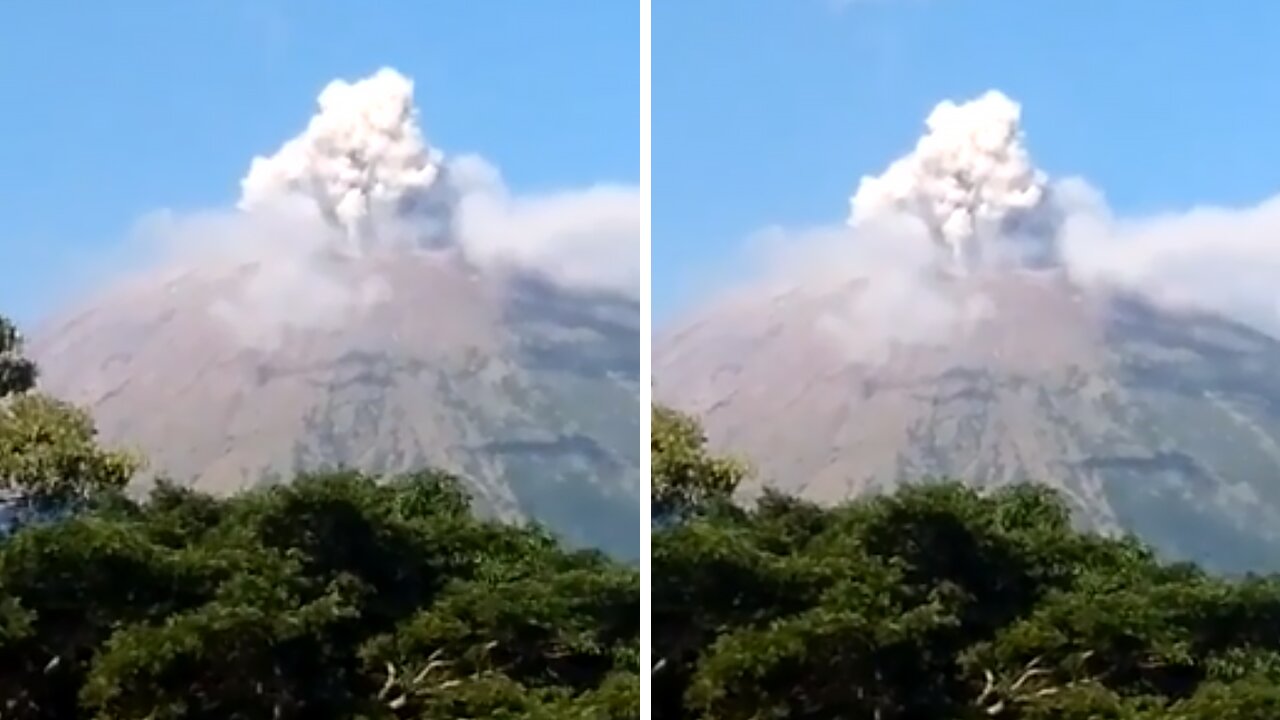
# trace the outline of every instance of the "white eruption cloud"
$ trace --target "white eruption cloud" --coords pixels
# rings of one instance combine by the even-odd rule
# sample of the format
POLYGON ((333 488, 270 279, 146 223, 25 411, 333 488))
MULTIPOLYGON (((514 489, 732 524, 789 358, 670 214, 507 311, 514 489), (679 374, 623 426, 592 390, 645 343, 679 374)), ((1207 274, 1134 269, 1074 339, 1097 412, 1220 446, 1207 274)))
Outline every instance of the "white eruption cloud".
POLYGON ((926 120, 927 133, 919 140, 913 152, 892 163, 882 175, 864 177, 851 201, 851 223, 855 225, 891 212, 913 216, 923 223, 931 237, 949 251, 958 271, 996 260, 1004 240, 1028 234, 1045 213, 1049 194, 1047 176, 1033 165, 1023 142, 1020 107, 1001 93, 992 91, 970 102, 959 104, 948 101, 939 104, 926 120))
POLYGON ((383 69, 368 78, 352 83, 336 80, 323 89, 318 98, 319 111, 300 135, 288 141, 272 156, 255 158, 241 184, 240 208, 249 211, 300 195, 314 202, 320 214, 356 237, 366 234, 380 219, 400 215, 418 199, 442 192, 443 154, 428 145, 417 120, 412 81, 391 69, 383 69))
POLYGON ((289 199, 312 202, 320 215, 346 233, 352 252, 383 248, 392 241, 407 241, 418 249, 454 248, 479 268, 530 274, 573 288, 635 296, 639 286, 640 203, 634 186, 611 185, 532 196, 514 195, 503 183, 498 170, 481 158, 463 155, 451 161, 427 142, 418 121, 412 82, 393 70, 384 69, 358 82, 333 81, 318 97, 319 110, 304 131, 269 157, 256 157, 242 183, 241 209, 251 212, 289 199))
POLYGON ((269 155, 254 158, 240 184, 240 197, 235 208, 196 213, 160 214, 147 220, 141 234, 153 257, 156 243, 162 245, 162 264, 177 276, 192 272, 237 278, 222 296, 210 302, 210 312, 253 345, 270 344, 284 328, 328 328, 348 325, 373 306, 394 299, 395 287, 378 273, 412 258, 438 263, 454 263, 467 272, 482 274, 500 286, 507 279, 530 276, 574 292, 635 298, 639 292, 640 206, 637 188, 626 185, 603 185, 527 196, 507 188, 496 168, 476 155, 450 158, 427 141, 415 102, 413 81, 393 70, 386 68, 356 82, 333 81, 319 93, 316 112, 302 131, 269 155))
POLYGON ((1033 163, 1021 125, 1021 106, 995 90, 969 102, 941 102, 927 118, 925 132, 912 151, 890 164, 881 175, 863 177, 850 201, 851 213, 844 227, 772 233, 764 280, 745 293, 777 298, 828 298, 820 329, 840 341, 859 360, 875 362, 896 344, 942 344, 1001 309, 982 289, 993 276, 1050 274, 1082 288, 1129 292, 1165 308, 1214 312, 1280 336, 1280 194, 1248 208, 1198 208, 1147 218, 1116 218, 1102 194, 1078 178, 1053 179, 1033 163))

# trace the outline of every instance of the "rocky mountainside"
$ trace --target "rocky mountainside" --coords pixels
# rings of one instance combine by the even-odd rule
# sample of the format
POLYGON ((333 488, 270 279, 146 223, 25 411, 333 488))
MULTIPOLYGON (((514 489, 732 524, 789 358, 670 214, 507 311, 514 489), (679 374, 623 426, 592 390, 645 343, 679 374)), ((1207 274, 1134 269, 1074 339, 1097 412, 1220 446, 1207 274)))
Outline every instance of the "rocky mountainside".
POLYGON ((905 483, 949 476, 985 486, 1028 480, 1056 486, 1073 502, 1082 521, 1100 529, 1133 531, 1177 557, 1197 559, 1223 569, 1280 568, 1280 375, 1280 341, 1217 316, 1166 312, 1132 297, 1082 292, 1056 273, 1020 271, 958 283, 952 294, 980 294, 990 302, 988 313, 940 343, 896 343, 886 355, 869 362, 851 359, 845 347, 819 328, 825 312, 863 290, 856 282, 838 295, 791 294, 722 303, 666 333, 655 344, 656 397, 702 418, 714 444, 753 461, 759 481, 828 502, 905 483))

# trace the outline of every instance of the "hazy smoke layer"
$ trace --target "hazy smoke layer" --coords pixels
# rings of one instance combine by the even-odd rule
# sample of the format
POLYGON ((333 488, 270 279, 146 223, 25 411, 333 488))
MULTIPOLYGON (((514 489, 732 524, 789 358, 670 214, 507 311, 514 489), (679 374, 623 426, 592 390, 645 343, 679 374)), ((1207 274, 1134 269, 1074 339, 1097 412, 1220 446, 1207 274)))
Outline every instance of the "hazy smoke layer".
POLYGON ((244 345, 260 348, 273 348, 284 330, 340 327, 358 320, 360 315, 377 304, 391 299, 393 294, 385 279, 348 255, 332 252, 349 240, 342 229, 327 222, 311 205, 285 201, 246 212, 158 213, 145 219, 137 232, 148 250, 161 249, 160 267, 143 270, 143 282, 163 281, 172 290, 215 291, 206 300, 209 313, 223 322, 244 345))
POLYGON ((1212 312, 1225 315, 1280 338, 1280 210, 1280 196, 1274 196, 1252 207, 1236 208, 1203 207, 1157 217, 1129 219, 1114 219, 1104 205, 1072 213, 1059 238, 1063 260, 1074 279, 1081 283, 1119 288, 1140 294, 1165 307, 1212 312))
POLYGON ((968 331, 988 314, 990 301, 981 291, 964 291, 964 283, 938 272, 938 250, 921 224, 910 216, 885 214, 854 226, 831 226, 801 231, 778 230, 759 239, 760 264, 768 269, 764 282, 754 286, 747 296, 764 295, 777 302, 816 306, 816 331, 852 361, 875 364, 889 361, 895 345, 943 344, 968 331))
POLYGON ((852 199, 848 227, 776 232, 764 264, 766 277, 754 290, 772 297, 844 297, 823 315, 822 327, 859 361, 877 362, 897 343, 944 343, 1001 308, 983 289, 998 275, 1048 272, 1079 285, 1135 293, 1163 307, 1216 312, 1280 336, 1280 195, 1247 209, 1199 208, 1152 218, 1115 218, 1102 194, 1078 178, 1054 180, 1034 165, 1024 141, 1019 105, 994 90, 968 103, 943 102, 927 117, 926 130, 913 151, 891 164, 880 176, 864 177, 852 199))
POLYGON ((602 185, 584 190, 516 197, 503 185, 497 171, 478 158, 462 158, 452 165, 453 174, 473 181, 462 193, 457 207, 455 233, 468 259, 481 266, 512 271, 531 270, 558 284, 583 290, 634 293, 639 289, 639 276, 641 208, 634 188, 617 185, 602 185))

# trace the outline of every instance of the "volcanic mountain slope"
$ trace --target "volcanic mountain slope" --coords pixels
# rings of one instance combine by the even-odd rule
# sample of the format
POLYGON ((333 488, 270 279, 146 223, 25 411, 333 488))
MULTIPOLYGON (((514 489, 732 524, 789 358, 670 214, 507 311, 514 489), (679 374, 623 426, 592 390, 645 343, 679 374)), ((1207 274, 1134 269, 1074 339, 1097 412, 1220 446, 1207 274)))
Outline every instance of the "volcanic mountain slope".
POLYGON ((654 364, 657 397, 701 417, 714 444, 750 458, 760 480, 819 500, 832 501, 909 482, 949 476, 985 486, 1028 480, 1051 484, 1065 493, 1088 523, 1103 530, 1131 530, 1176 556, 1201 560, 1225 568, 1280 567, 1280 377, 1280 341, 1214 316, 1171 315, 1135 299, 1083 297, 1056 279, 1034 276, 1002 280, 995 313, 976 323, 964 337, 943 345, 902 345, 876 364, 853 363, 839 344, 820 330, 823 298, 781 297, 712 312, 660 338, 654 364))
MULTIPOLYGON (((1175 558, 1194 559, 1223 570, 1280 569, 1280 363, 1280 341, 1221 315, 1172 307, 1106 284, 1081 282, 1065 264, 1044 261, 1055 256, 1051 237, 1014 238, 1009 226, 1054 228, 1050 186, 1034 174, 1006 166, 1022 161, 1016 133, 1005 126, 985 133, 970 127, 933 128, 916 152, 878 179, 865 182, 854 207, 877 204, 913 214, 921 232, 890 241, 936 243, 928 264, 864 263, 787 277, 739 289, 687 317, 655 340, 655 398, 700 417, 714 446, 749 459, 756 469, 753 491, 766 484, 826 502, 885 489, 901 483, 951 477, 985 487, 1034 480, 1064 492, 1082 523, 1105 531, 1132 531, 1175 558), (1043 243, 1031 252, 1017 252, 1029 240, 1043 243)), ((873 243, 882 236, 855 222, 840 243, 873 243)), ((967 107, 974 114, 1003 109, 990 96, 967 107)))
MULTIPOLYGON (((312 191, 321 211, 299 221, 287 212, 262 220, 244 207, 218 222, 212 249, 184 250, 97 293, 34 331, 28 348, 42 367, 45 390, 91 409, 106 441, 142 450, 153 471, 221 494, 309 470, 340 466, 387 473, 432 467, 455 471, 471 482, 479 507, 502 517, 538 519, 575 541, 634 556, 638 548, 639 364, 638 305, 626 292, 560 283, 526 265, 484 265, 464 243, 460 205, 422 202, 414 186, 433 157, 414 136, 407 84, 397 75, 380 75, 345 89, 377 92, 356 107, 325 108, 302 139, 308 152, 358 159, 369 186, 339 189, 340 201, 323 195, 324 182, 351 176, 331 169, 334 157, 302 160, 303 169, 270 166, 283 155, 255 164, 255 174, 289 176, 283 194, 312 191), (379 160, 374 152, 409 136, 412 147, 379 160), (335 144, 334 135, 360 147, 360 154, 335 144), (411 170, 398 187, 395 162, 411 170), (376 136, 373 140, 351 140, 357 130, 376 136)), ((450 180, 444 166, 435 182, 450 180)))
POLYGON ((499 297, 497 289, 453 272, 447 265, 421 258, 397 265, 394 297, 351 324, 290 332, 274 347, 245 346, 206 309, 226 278, 191 276, 170 284, 138 285, 88 304, 86 308, 39 331, 30 347, 43 368, 43 386, 54 394, 90 408, 108 442, 140 448, 156 470, 211 491, 228 492, 299 470, 341 466, 388 472, 435 466, 459 472, 474 483, 480 505, 507 517, 525 515, 542 519, 580 540, 620 549, 634 546, 638 535, 636 495, 638 459, 637 381, 638 353, 634 309, 621 304, 608 314, 580 319, 558 306, 571 303, 546 288, 530 288, 517 297, 499 297), (437 317, 423 317, 421 308, 449 308, 437 317))

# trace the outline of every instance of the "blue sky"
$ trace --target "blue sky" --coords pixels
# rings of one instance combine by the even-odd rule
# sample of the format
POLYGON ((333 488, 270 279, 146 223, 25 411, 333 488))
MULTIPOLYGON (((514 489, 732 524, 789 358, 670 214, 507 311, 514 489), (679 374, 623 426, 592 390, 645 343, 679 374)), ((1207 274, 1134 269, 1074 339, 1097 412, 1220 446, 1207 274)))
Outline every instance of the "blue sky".
POLYGON ((1105 193, 1112 208, 1123 215, 1142 215, 1200 204, 1247 205, 1279 192, 1280 83, 1273 81, 1280 68, 1280 2, 1029 2, 1025 0, 655 0, 653 9, 652 132, 654 319, 659 328, 727 278, 725 269, 749 235, 770 225, 801 226, 844 221, 848 198, 861 175, 876 173, 911 148, 930 109, 941 99, 967 99, 993 87, 1021 102, 1028 142, 1036 162, 1055 176, 1081 175, 1105 193))
POLYGON ((333 0, 186 0, 182 2, 76 3, 64 1, 8 4, 0 12, 0 153, 0 191, 7 217, 0 235, 0 311, 29 323, 65 293, 68 273, 122 240, 139 217, 159 208, 189 209, 230 205, 238 195, 238 183, 254 154, 269 154, 306 125, 319 90, 334 77, 356 79, 387 64, 414 78, 427 139, 447 152, 478 152, 499 166, 513 189, 535 191, 607 181, 639 181, 639 4, 590 0, 541 0, 535 2, 340 2, 333 0))

